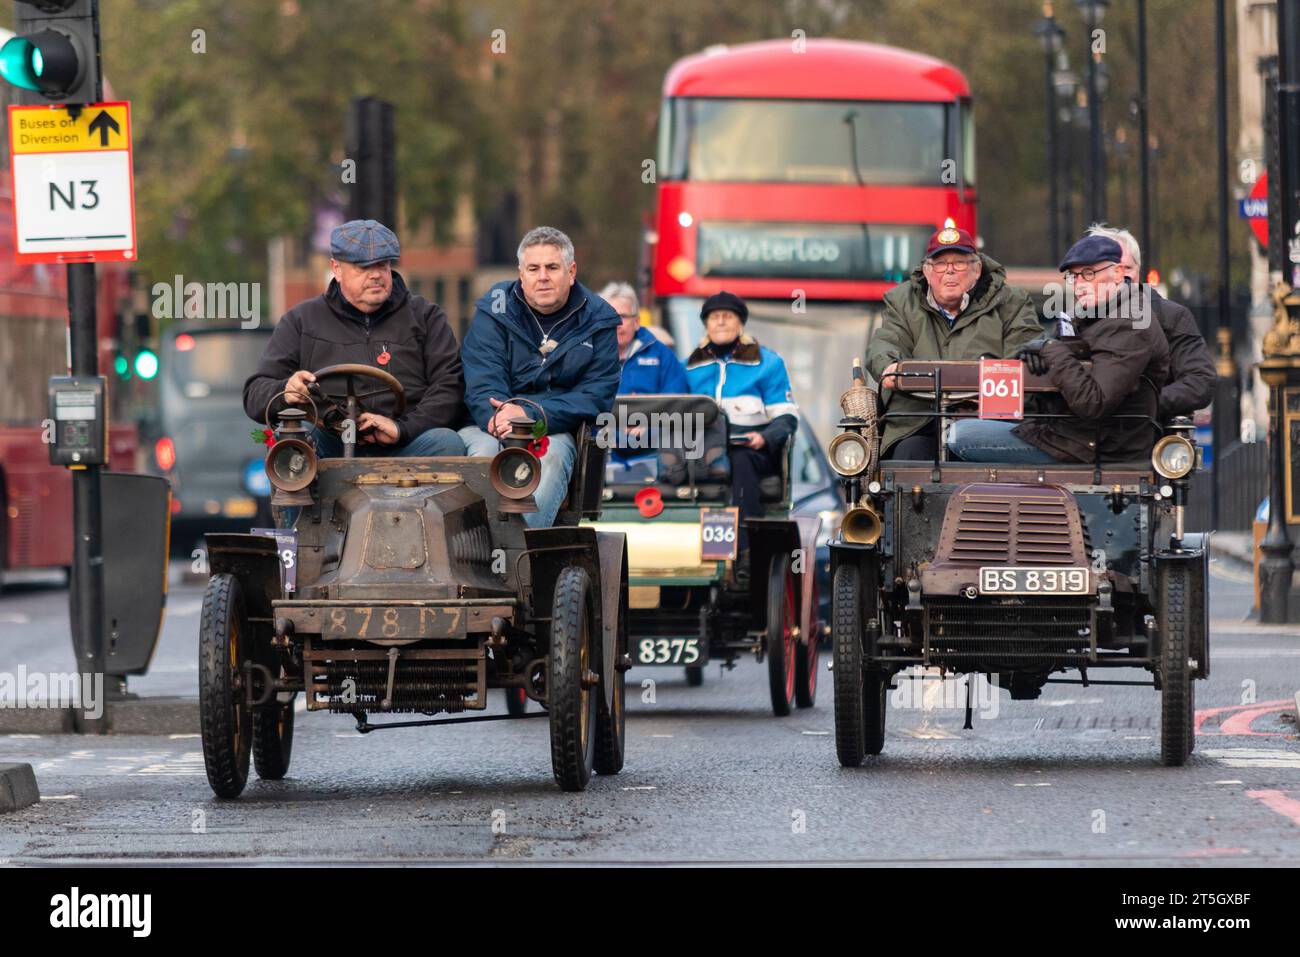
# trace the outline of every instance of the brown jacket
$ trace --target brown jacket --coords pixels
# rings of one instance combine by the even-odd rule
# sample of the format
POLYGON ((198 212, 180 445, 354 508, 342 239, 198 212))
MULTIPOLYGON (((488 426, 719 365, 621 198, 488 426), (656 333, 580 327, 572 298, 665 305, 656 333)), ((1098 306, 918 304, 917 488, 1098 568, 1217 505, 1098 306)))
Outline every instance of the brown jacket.
POLYGON ((1093 462, 1099 450, 1101 462, 1137 461, 1148 457, 1158 433, 1153 423, 1158 411, 1158 397, 1169 372, 1169 347, 1162 328, 1149 309, 1145 314, 1131 284, 1124 287, 1097 318, 1073 320, 1078 341, 1054 340, 1043 345, 1041 354, 1047 364, 1047 375, 1061 395, 1048 411, 1071 413, 1075 418, 1029 420, 1014 429, 1013 433, 1062 461, 1093 462), (1090 369, 1081 363, 1080 353, 1091 359, 1090 369), (1141 420, 1114 418, 1120 415, 1145 417, 1141 420))

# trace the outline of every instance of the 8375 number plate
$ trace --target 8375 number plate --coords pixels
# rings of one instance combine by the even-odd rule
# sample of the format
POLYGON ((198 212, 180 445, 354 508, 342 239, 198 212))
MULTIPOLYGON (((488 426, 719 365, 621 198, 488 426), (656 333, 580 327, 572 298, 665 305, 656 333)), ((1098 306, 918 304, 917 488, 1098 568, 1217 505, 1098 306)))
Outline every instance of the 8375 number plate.
POLYGON ((981 594, 1010 595, 1050 595, 1057 594, 1076 595, 1089 593, 1089 572, 1087 568, 1071 567, 1065 568, 999 567, 981 567, 979 571, 979 590, 981 594))
POLYGON ((637 665, 694 665, 704 663, 705 649, 702 640, 698 637, 690 638, 645 638, 637 640, 637 665))

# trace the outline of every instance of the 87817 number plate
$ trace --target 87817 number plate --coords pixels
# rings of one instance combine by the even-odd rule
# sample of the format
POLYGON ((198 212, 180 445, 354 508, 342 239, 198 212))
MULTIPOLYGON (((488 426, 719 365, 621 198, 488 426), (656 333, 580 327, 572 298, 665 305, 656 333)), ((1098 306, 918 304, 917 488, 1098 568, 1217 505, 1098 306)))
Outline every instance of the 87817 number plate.
POLYGON ((1051 595, 1056 594, 1077 595, 1089 593, 1089 569, 1077 567, 1049 567, 1045 568, 992 566, 979 568, 979 590, 981 594, 1028 595, 1051 595))

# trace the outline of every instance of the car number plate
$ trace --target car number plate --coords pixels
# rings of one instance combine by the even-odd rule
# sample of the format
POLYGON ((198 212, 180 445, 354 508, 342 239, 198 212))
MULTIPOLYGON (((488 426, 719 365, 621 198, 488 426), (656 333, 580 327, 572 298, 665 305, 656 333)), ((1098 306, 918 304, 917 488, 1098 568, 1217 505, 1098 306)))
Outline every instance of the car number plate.
POLYGON ((320 609, 319 626, 322 638, 393 639, 460 637, 464 630, 462 610, 457 608, 376 606, 336 607, 320 609))
POLYGON ((704 663, 705 657, 705 648, 699 636, 690 638, 644 638, 637 641, 637 665, 691 665, 704 663))
POLYGON ((1089 569, 1077 567, 1062 568, 1000 567, 980 567, 979 590, 982 594, 1033 595, 1058 594, 1087 594, 1089 590, 1089 569))

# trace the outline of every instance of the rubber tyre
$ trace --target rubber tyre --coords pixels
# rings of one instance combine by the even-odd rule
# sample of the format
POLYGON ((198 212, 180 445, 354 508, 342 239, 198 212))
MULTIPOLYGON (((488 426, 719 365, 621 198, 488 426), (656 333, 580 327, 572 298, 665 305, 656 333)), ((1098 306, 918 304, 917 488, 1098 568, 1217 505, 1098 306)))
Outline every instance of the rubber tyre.
POLYGON ((703 685, 705 678, 703 666, 685 666, 686 683, 690 687, 699 687, 703 685))
POLYGON ((253 709, 252 720, 252 749, 253 761, 258 777, 264 780, 280 780, 287 774, 291 760, 294 730, 296 694, 286 702, 277 702, 253 709))
POLYGON ((1188 642, 1190 630, 1190 618, 1187 607, 1189 597, 1189 576, 1186 569, 1176 564, 1167 568, 1161 590, 1158 620, 1161 640, 1160 662, 1161 672, 1161 764, 1168 767, 1177 767, 1185 764, 1194 744, 1194 695, 1188 660, 1188 642))
POLYGON ((246 697, 234 687, 242 665, 249 657, 248 642, 251 637, 241 589, 237 579, 225 573, 211 576, 206 587, 201 614, 199 649, 199 684, 201 737, 206 771, 210 786, 219 798, 232 799, 240 796, 247 782, 252 739, 251 714, 246 697))
POLYGON ((567 566, 560 573, 555 584, 548 663, 547 692, 553 773, 556 781, 564 791, 580 791, 586 788, 592 774, 595 749, 598 689, 583 687, 583 675, 592 663, 591 583, 586 570, 578 566, 567 566))
POLYGON ((796 705, 800 708, 809 708, 815 706, 820 658, 820 638, 819 599, 815 571, 805 573, 804 577, 812 591, 811 598, 811 622, 812 634, 803 636, 803 640, 796 644, 796 666, 795 697, 796 705))
POLYGON ((837 756, 842 767, 857 767, 862 764, 866 751, 865 699, 862 612, 860 572, 856 566, 842 565, 835 572, 832 589, 832 621, 834 712, 837 756))
POLYGON ((794 611, 794 593, 789 555, 779 554, 773 557, 769 570, 768 587, 766 647, 772 708, 775 716, 781 717, 790 715, 795 696, 796 678, 796 656, 798 641, 794 634, 797 617, 794 611))
POLYGON ((504 692, 506 701, 507 713, 512 716, 518 717, 527 713, 529 700, 526 691, 522 688, 504 688, 504 692))
POLYGON ((597 701, 596 744, 593 766, 596 773, 604 775, 618 774, 623 769, 626 734, 626 691, 625 672, 616 667, 627 650, 627 611, 625 600, 620 603, 620 616, 614 661, 602 661, 600 671, 601 679, 597 701), (604 705, 606 685, 612 681, 612 705, 608 708, 604 705))

